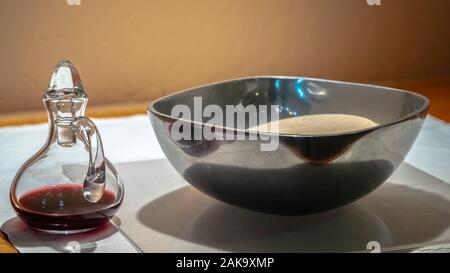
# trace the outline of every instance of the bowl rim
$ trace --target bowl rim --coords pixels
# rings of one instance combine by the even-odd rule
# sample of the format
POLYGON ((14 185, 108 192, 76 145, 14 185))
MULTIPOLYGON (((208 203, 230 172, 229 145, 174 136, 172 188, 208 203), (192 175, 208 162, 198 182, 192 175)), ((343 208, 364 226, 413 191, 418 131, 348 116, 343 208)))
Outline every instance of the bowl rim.
POLYGON ((341 81, 324 79, 311 77, 291 76, 261 75, 254 76, 240 77, 204 84, 174 92, 149 102, 147 109, 148 114, 151 113, 162 118, 169 119, 175 121, 179 120, 196 125, 216 127, 236 133, 255 134, 284 137, 314 138, 340 136, 351 135, 362 133, 368 133, 378 129, 397 124, 408 120, 427 111, 430 106, 430 100, 424 95, 411 91, 378 85, 372 84, 352 82, 341 81), (247 129, 232 128, 228 127, 209 124, 192 120, 175 117, 162 113, 155 109, 154 105, 162 100, 184 93, 211 86, 233 82, 249 80, 254 80, 257 79, 282 79, 295 80, 302 79, 308 81, 316 81, 335 84, 348 85, 381 89, 402 93, 406 93, 420 98, 424 100, 424 105, 418 109, 393 121, 376 125, 372 127, 361 129, 336 133, 311 135, 305 134, 296 134, 278 133, 259 131, 254 131, 247 129))

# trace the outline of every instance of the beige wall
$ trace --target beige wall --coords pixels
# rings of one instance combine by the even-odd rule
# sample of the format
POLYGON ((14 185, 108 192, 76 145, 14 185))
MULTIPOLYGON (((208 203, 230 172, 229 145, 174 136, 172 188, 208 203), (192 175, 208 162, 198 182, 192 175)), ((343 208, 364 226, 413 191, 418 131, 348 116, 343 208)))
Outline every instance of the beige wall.
POLYGON ((176 90, 210 82, 234 77, 259 74, 299 75, 356 81, 372 81, 450 75, 450 0, 382 0, 382 7, 369 7, 364 0, 180 0, 176 1, 124 0, 81 0, 82 6, 69 7, 64 0, 0 0, 0 113, 42 109, 40 97, 49 79, 52 68, 59 58, 67 57, 78 67, 92 104, 126 102, 152 99, 176 90))

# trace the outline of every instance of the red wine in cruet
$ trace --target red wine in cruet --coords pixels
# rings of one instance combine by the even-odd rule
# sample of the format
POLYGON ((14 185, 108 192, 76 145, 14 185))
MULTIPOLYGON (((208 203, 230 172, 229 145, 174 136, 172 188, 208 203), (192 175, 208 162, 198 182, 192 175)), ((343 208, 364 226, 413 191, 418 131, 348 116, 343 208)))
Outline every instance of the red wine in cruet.
POLYGON ((106 223, 117 211, 121 202, 116 202, 116 196, 111 190, 105 190, 103 196, 98 202, 94 203, 88 202, 83 195, 83 188, 82 184, 76 183, 67 183, 63 184, 42 187, 22 194, 18 199, 18 204, 13 206, 20 218, 33 228, 48 231, 72 231, 93 229, 106 223))

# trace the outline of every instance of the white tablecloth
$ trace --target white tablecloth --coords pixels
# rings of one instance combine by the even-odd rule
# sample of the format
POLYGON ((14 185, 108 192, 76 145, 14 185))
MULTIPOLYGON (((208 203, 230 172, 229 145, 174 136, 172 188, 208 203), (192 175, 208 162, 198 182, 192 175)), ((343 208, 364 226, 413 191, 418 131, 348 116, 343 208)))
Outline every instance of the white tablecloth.
MULTIPOLYGON (((67 247, 71 249, 72 245, 65 239, 56 240, 55 237, 49 237, 30 232, 27 227, 14 220, 15 214, 10 204, 8 193, 11 181, 21 164, 36 152, 46 140, 47 134, 47 124, 6 127, 0 128, 0 225, 3 230, 15 229, 14 236, 9 235, 11 240, 21 252, 42 252, 65 251, 67 247), (28 236, 27 242, 35 241, 35 244, 23 243, 28 236)), ((99 128, 103 141, 106 156, 114 163, 118 163, 166 158, 159 146, 147 116, 141 115, 128 117, 120 118, 94 119, 99 128)), ((450 184, 450 125, 429 115, 425 122, 424 127, 411 151, 405 161, 415 167, 450 184)), ((136 251, 132 244, 119 232, 111 232, 111 236, 99 238, 96 242, 89 242, 96 245, 94 251, 103 252, 132 252, 136 251)))

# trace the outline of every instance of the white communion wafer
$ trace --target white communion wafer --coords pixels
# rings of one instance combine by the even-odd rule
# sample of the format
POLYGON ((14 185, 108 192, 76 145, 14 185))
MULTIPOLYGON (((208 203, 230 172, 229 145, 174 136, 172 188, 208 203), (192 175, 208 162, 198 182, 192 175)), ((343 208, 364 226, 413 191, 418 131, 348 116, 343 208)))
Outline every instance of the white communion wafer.
POLYGON ((253 131, 268 132, 286 134, 317 135, 341 133, 370 128, 378 125, 377 123, 365 117, 345 114, 313 114, 315 115, 310 115, 288 118, 267 123, 256 126, 249 129, 253 131))

